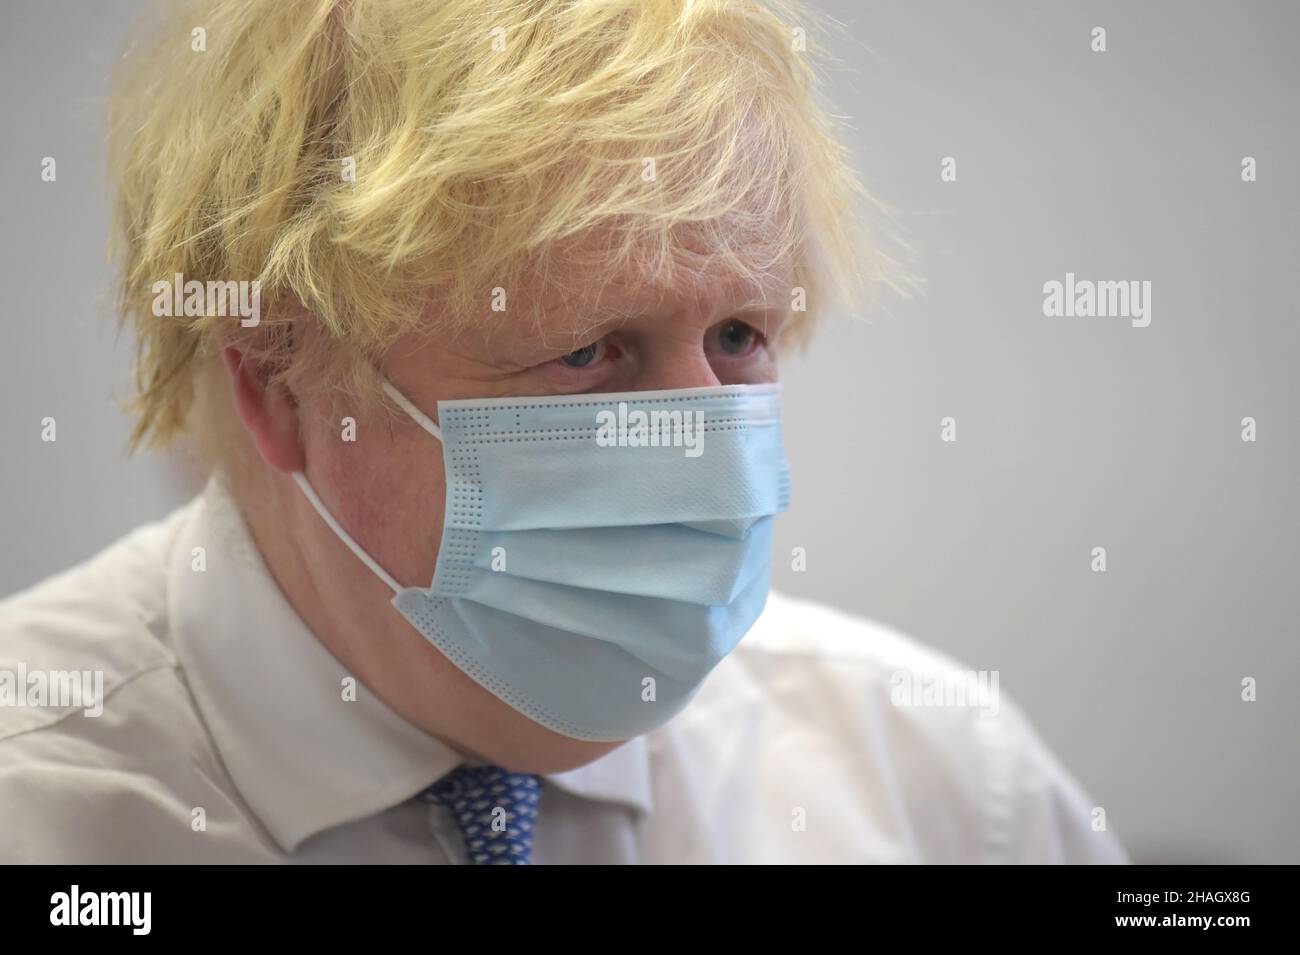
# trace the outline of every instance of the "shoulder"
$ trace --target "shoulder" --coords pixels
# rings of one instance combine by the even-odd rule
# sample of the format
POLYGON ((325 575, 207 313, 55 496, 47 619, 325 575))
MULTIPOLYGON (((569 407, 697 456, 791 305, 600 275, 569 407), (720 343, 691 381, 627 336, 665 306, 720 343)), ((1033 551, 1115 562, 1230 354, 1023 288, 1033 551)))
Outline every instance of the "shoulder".
POLYGON ((0 862, 158 861, 159 840, 138 838, 141 833, 191 833, 191 810, 215 797, 211 786, 202 783, 222 776, 172 651, 167 625, 167 565, 175 535, 188 510, 184 507, 162 521, 138 528, 90 559, 0 602, 0 819, 0 862))
POLYGON ((89 559, 0 602, 0 673, 9 677, 0 687, 9 691, 0 700, 0 741, 60 721, 64 713, 39 689, 43 679, 53 674, 92 674, 108 696, 149 671, 174 666, 166 628, 166 565, 170 544, 181 511, 164 521, 138 528, 89 559), (23 688, 15 685, 22 677, 27 677, 23 688))
POLYGON ((773 591, 762 615, 741 645, 757 654, 781 656, 813 655, 840 663, 856 663, 872 670, 892 670, 899 667, 946 672, 959 668, 957 661, 877 621, 842 611, 829 605, 773 591))
POLYGON ((937 861, 1126 862, 1117 840, 1097 825, 1098 809, 1041 739, 1022 710, 1003 689, 997 671, 980 672, 887 626, 819 603, 774 593, 759 621, 734 654, 735 665, 727 676, 725 693, 779 719, 779 733, 824 751, 825 770, 848 789, 874 787, 902 830, 909 830, 921 857, 937 861))

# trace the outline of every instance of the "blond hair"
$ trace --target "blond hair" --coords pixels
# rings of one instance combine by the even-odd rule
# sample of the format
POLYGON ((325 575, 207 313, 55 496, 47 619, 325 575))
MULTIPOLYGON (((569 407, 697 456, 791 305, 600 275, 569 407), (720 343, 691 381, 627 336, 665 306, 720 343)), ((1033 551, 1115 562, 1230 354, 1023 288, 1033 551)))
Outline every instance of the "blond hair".
POLYGON ((700 231, 728 265, 755 281, 783 255, 790 255, 808 303, 801 323, 889 277, 888 260, 867 244, 858 213, 867 195, 852 174, 817 91, 821 81, 798 41, 814 47, 818 24, 794 2, 739 0, 200 0, 158 21, 156 31, 124 53, 113 83, 110 154, 117 193, 115 234, 121 319, 133 325, 138 349, 135 443, 165 444, 193 423, 197 372, 225 343, 242 340, 294 387, 372 388, 371 364, 396 337, 420 323, 433 289, 449 327, 481 310, 492 288, 507 287, 551 244, 601 226, 611 238, 594 270, 633 263, 653 277, 666 274, 683 227, 700 231), (198 281, 258 280, 269 317, 254 331, 219 315, 157 316, 152 284, 177 274, 198 281), (294 347, 294 323, 314 322, 311 348, 294 347))

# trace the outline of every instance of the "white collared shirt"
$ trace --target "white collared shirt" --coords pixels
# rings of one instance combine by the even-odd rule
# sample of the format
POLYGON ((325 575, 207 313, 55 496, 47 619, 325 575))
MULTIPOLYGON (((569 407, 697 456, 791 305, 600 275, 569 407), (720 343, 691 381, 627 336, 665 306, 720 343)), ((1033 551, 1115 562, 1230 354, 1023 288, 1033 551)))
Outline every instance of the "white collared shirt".
MULTIPOLYGON (((79 863, 208 862, 464 863, 464 846, 447 810, 412 798, 461 761, 449 747, 403 720, 357 681, 354 701, 343 701, 345 670, 295 614, 264 567, 233 502, 216 482, 169 518, 135 531, 89 561, 0 603, 0 862, 79 863), (94 701, 35 691, 41 677, 70 671, 102 674, 102 697, 94 701)), ((927 706, 921 694, 899 698, 900 686, 956 686, 963 671, 955 662, 875 623, 773 593, 759 622, 674 721, 578 769, 544 776, 533 851, 536 863, 1127 862, 1116 838, 1097 826, 1095 808, 1007 697, 927 706)))

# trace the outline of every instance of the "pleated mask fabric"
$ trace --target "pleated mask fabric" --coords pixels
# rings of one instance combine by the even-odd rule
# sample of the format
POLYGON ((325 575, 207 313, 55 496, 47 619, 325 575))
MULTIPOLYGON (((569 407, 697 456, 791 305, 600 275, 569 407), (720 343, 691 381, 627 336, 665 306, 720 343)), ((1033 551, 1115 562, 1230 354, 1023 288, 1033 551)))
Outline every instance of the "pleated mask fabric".
POLYGON ((739 642, 763 610, 768 590, 774 516, 789 506, 789 471, 782 444, 779 385, 768 384, 563 396, 440 401, 437 425, 389 383, 388 394, 443 445, 446 494, 443 531, 434 578, 428 587, 402 587, 359 547, 328 512, 301 473, 294 477, 329 525, 396 592, 392 603, 419 632, 476 682, 527 716, 564 736, 591 741, 626 740, 661 726, 688 705, 710 672, 739 642))

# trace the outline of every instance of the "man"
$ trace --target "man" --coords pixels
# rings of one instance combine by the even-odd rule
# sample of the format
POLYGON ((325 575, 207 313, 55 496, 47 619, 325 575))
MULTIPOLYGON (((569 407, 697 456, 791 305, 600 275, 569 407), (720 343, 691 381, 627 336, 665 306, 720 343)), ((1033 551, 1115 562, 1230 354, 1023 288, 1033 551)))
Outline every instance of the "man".
POLYGON ((213 477, 193 503, 0 608, 0 666, 27 674, 101 673, 94 714, 63 701, 0 711, 0 859, 47 862, 1119 862, 1125 856, 1091 804, 1009 701, 969 685, 957 664, 877 625, 767 592, 772 522, 790 495, 780 429, 777 356, 821 314, 889 274, 861 238, 851 210, 860 192, 816 100, 801 10, 736 0, 604 3, 207 0, 164 23, 120 64, 113 119, 123 311, 140 342, 137 439, 163 445, 184 434, 202 447, 213 477))

